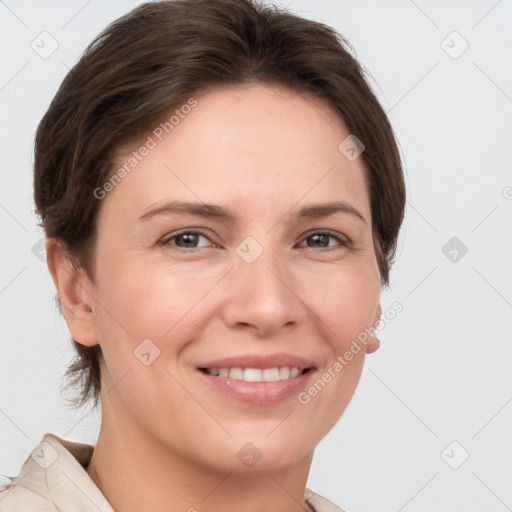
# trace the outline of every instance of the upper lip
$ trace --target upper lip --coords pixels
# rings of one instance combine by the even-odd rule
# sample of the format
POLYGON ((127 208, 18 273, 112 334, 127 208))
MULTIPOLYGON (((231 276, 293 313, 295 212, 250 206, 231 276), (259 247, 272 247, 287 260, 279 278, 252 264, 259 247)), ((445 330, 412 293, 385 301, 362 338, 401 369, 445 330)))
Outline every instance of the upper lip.
POLYGON ((257 354, 248 354, 229 357, 207 362, 199 366, 199 368, 232 368, 236 367, 247 368, 260 368, 260 369, 286 366, 291 367, 296 367, 300 370, 316 367, 313 361, 287 353, 276 353, 267 355, 257 354))

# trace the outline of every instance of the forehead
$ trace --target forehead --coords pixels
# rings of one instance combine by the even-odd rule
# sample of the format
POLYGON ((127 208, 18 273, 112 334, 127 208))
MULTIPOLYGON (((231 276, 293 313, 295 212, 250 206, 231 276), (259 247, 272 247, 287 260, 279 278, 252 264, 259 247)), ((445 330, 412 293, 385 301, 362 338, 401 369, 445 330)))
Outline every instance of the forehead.
POLYGON ((302 200, 312 202, 316 200, 350 200, 359 204, 359 208, 369 213, 364 164, 362 157, 350 162, 338 149, 339 144, 350 134, 340 117, 326 103, 311 95, 299 94, 283 86, 263 84, 252 84, 237 87, 217 88, 194 96, 167 114, 142 136, 139 142, 124 149, 117 159, 116 169, 122 168, 131 159, 134 165, 108 195, 105 202, 122 207, 123 202, 129 202, 131 212, 144 213, 149 207, 167 199, 183 199, 228 204, 248 208, 257 206, 266 212, 302 200))

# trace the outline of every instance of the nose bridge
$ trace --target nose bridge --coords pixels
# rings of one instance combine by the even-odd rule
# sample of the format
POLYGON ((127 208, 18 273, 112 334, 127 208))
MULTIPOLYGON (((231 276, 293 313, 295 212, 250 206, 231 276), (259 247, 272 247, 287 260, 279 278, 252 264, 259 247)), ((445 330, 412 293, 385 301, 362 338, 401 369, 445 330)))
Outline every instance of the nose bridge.
POLYGON ((262 290, 269 294, 279 293, 284 285, 282 281, 289 272, 286 272, 286 263, 284 260, 284 255, 276 248, 276 244, 272 242, 272 234, 259 235, 257 240, 254 236, 248 236, 237 246, 236 251, 238 257, 235 266, 235 272, 242 282, 251 283, 250 287, 254 294, 262 290))
POLYGON ((249 324, 261 331, 270 332, 298 319, 300 307, 298 298, 293 291, 294 285, 293 273, 287 270, 286 255, 275 249, 271 243, 272 235, 257 237, 247 236, 236 248, 236 257, 230 283, 231 289, 224 307, 225 319, 231 325, 238 323, 249 324))

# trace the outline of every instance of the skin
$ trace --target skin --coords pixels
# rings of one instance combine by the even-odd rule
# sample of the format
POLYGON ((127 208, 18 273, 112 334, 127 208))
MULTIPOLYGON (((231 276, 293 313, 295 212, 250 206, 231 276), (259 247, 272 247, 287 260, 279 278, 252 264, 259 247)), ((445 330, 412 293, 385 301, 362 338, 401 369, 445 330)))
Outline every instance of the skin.
POLYGON ((300 512, 315 445, 333 428, 346 408, 358 384, 366 354, 378 349, 378 340, 373 339, 305 406, 294 396, 270 407, 241 403, 205 386, 195 367, 202 361, 242 354, 286 352, 314 360, 316 369, 310 383, 318 379, 350 346, 359 333, 378 322, 380 315, 380 277, 373 244, 370 206, 362 157, 350 162, 337 148, 349 132, 333 110, 320 100, 277 85, 253 84, 235 88, 219 88, 194 96, 199 104, 100 202, 94 282, 84 272, 72 270, 58 242, 47 241, 47 262, 58 292, 69 331, 74 339, 86 346, 100 345, 104 355, 102 366, 102 427, 87 471, 117 512, 134 510, 183 511, 193 507, 201 512, 279 510, 300 512), (207 202, 229 207, 240 216, 238 223, 188 216, 167 215, 142 222, 137 220, 143 213, 172 199, 207 202), (305 205, 344 200, 361 213, 367 223, 346 212, 319 219, 296 219, 295 212, 305 205), (132 353, 145 338, 160 348, 160 355, 147 367, 132 353), (250 264, 235 251, 248 235, 256 239, 264 252, 250 264), (263 456, 251 469, 242 464, 236 454, 248 442, 252 442, 263 456), (192 243, 168 236, 184 227, 203 231, 192 243), (330 230, 350 241, 348 246, 334 238, 310 237, 313 230, 330 230))

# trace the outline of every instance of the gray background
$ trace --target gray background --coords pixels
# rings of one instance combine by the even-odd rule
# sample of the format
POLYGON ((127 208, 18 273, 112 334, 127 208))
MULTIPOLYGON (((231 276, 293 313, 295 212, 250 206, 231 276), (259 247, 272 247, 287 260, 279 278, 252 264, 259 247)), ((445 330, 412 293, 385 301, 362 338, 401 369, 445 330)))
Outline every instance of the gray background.
MULTIPOLYGON (((382 291, 383 310, 398 300, 404 308, 381 332, 381 349, 369 357, 353 401, 336 427, 318 446, 307 486, 353 512, 378 511, 464 511, 499 512, 512 509, 512 385, 512 337, 512 174, 511 170, 512 104, 512 1, 435 2, 405 0, 383 1, 278 1, 297 13, 334 26, 350 40, 361 63, 373 76, 372 84, 397 133, 407 176, 408 204, 390 288, 382 291)), ((55 309, 53 283, 38 249, 41 238, 32 200, 32 151, 35 128, 62 80, 83 49, 105 25, 141 2, 131 0, 44 2, 0 0, 0 176, 1 269, 0 278, 0 473, 14 475, 46 431, 74 440, 95 443, 101 419, 95 413, 67 409, 59 388, 65 366, 73 355, 65 323, 55 309)))

